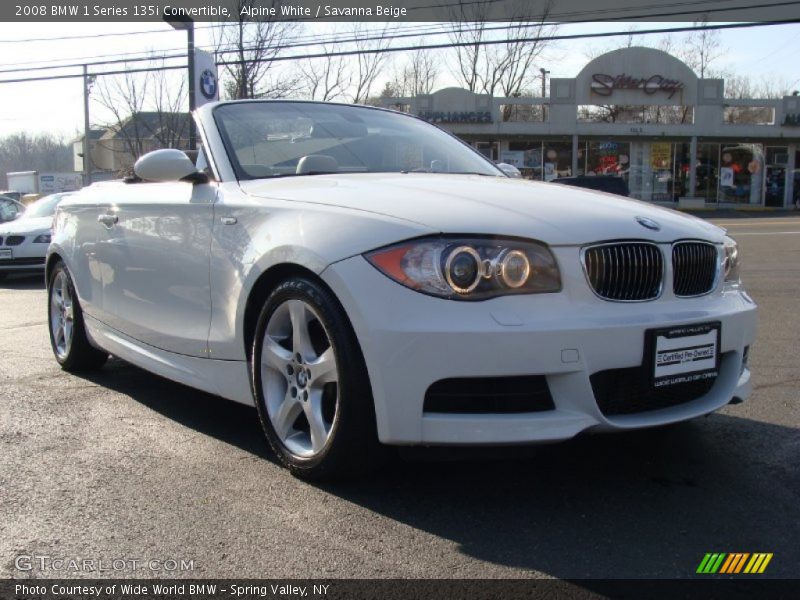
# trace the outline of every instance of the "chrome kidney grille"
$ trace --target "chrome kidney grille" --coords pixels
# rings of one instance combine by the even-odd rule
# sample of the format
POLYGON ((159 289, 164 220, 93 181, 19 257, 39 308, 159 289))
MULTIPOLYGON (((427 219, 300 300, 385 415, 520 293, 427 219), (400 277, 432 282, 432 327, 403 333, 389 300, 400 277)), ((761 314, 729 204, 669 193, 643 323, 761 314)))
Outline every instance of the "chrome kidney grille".
POLYGON ((588 247, 583 250, 583 266, 590 285, 597 295, 607 300, 632 302, 651 300, 659 296, 663 282, 664 270, 663 257, 659 248, 655 244, 646 242, 619 242, 588 247))
POLYGON ((704 242, 679 242, 674 244, 672 250, 673 272, 673 290, 676 296, 683 297, 692 297, 706 294, 713 290, 717 275, 719 261, 717 248, 712 244, 704 242))

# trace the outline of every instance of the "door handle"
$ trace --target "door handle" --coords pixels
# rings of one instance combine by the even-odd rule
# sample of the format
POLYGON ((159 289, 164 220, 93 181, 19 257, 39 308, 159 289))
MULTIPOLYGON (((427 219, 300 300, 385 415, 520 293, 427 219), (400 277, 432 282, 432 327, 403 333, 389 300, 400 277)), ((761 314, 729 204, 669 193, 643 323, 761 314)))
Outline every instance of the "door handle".
POLYGON ((97 217, 98 222, 101 223, 107 227, 111 227, 118 222, 118 216, 113 214, 102 214, 97 217))

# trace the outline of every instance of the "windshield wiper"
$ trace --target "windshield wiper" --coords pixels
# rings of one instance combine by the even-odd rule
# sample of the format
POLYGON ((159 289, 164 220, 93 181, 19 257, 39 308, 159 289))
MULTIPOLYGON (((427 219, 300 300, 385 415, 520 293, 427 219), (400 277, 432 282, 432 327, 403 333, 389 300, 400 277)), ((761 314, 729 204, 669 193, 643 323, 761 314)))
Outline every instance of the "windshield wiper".
POLYGON ((499 175, 494 175, 485 173, 477 172, 456 172, 440 171, 418 170, 409 170, 411 171, 405 170, 399 172, 402 174, 408 174, 412 173, 419 174, 433 174, 456 175, 475 175, 487 177, 502 177, 499 175))
POLYGON ((495 175, 486 173, 476 172, 450 172, 446 174, 468 175, 475 175, 487 177, 500 177, 500 175, 495 175))
POLYGON ((250 176, 250 179, 271 179, 293 177, 298 177, 310 175, 336 174, 336 172, 328 171, 309 171, 311 172, 299 173, 285 173, 263 176, 264 177, 254 176, 250 176))

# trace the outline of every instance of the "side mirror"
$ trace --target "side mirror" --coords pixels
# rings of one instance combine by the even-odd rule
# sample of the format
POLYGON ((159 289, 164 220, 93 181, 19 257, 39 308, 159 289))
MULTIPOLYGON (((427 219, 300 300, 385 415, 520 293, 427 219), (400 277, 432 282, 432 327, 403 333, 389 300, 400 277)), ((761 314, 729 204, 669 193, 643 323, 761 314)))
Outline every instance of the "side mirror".
POLYGON ((519 169, 512 165, 507 163, 497 163, 496 165, 507 177, 514 178, 521 178, 521 173, 519 169))
POLYGON ((137 177, 143 180, 158 182, 167 182, 184 180, 191 181, 197 181, 199 173, 190 159, 183 151, 176 149, 160 149, 148 153, 139 158, 134 165, 134 171, 137 177))

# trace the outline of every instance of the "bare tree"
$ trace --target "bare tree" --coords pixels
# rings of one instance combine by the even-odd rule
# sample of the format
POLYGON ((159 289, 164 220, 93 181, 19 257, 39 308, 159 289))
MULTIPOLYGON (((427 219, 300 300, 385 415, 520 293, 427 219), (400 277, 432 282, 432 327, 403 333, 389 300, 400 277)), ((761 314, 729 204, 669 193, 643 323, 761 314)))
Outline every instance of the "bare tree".
MULTIPOLYGON (((23 131, 0 138, 0 172, 4 175, 9 172, 20 171, 73 171, 74 167, 72 152, 72 146, 63 139, 47 133, 35 136, 31 136, 23 131)), ((4 188, 8 183, 0 183, 4 188)))
POLYGON ((471 4, 460 6, 458 14, 453 15, 454 22, 450 36, 455 46, 454 51, 456 62, 455 74, 464 87, 472 91, 509 97, 530 94, 539 75, 537 66, 556 31, 556 26, 547 22, 552 5, 550 0, 541 6, 538 11, 533 3, 518 1, 512 5, 508 24, 502 37, 494 36, 486 26, 491 4, 490 0, 483 0, 471 4), (489 40, 500 43, 486 44, 489 40))
POLYGON ((96 94, 92 97, 102 108, 109 112, 112 117, 104 124, 120 133, 120 138, 125 147, 121 151, 112 145, 107 145, 107 149, 113 152, 125 151, 135 160, 145 152, 145 132, 140 119, 130 118, 143 112, 149 89, 150 79, 146 74, 127 72, 121 76, 99 77, 95 85, 96 94))
POLYGON ((451 9, 450 19, 452 23, 450 38, 454 46, 455 64, 454 74, 463 87, 473 92, 478 92, 480 85, 480 75, 484 61, 484 48, 483 43, 487 38, 487 16, 489 8, 490 0, 484 0, 468 4, 461 4, 451 9))
POLYGON ((383 96, 388 91, 393 91, 395 96, 413 96, 429 94, 434 90, 439 74, 439 55, 428 49, 421 48, 414 51, 408 56, 407 60, 396 69, 392 81, 388 83, 381 95, 383 96))
MULTIPOLYGON (((715 73, 711 71, 712 64, 723 55, 725 50, 722 46, 719 35, 719 31, 705 29, 691 32, 684 45, 679 51, 679 55, 686 64, 691 67, 700 78, 713 77, 715 73)), ((707 15, 702 20, 694 22, 696 27, 708 25, 707 15)))
POLYGON ((154 70, 142 73, 126 73, 120 76, 99 76, 94 87, 93 100, 110 116, 103 124, 115 133, 113 139, 98 141, 98 146, 116 155, 119 162, 132 164, 139 156, 156 148, 183 148, 188 140, 188 98, 185 76, 170 75, 161 68, 164 60, 154 60, 150 65, 154 70))
POLYGON ((188 139, 189 131, 189 119, 186 114, 185 110, 188 105, 188 90, 186 78, 180 77, 176 83, 173 78, 168 76, 166 71, 160 70, 149 73, 150 81, 150 102, 155 113, 153 137, 161 148, 178 148, 188 139))
MULTIPOLYGON (((386 37, 390 30, 387 25, 382 29, 379 37, 374 35, 367 35, 368 31, 360 23, 354 25, 352 31, 355 47, 359 52, 356 56, 356 63, 354 67, 354 74, 351 93, 352 103, 366 103, 370 97, 370 91, 386 64, 388 56, 384 51, 389 45, 389 41, 386 37)), ((373 29, 369 34, 375 34, 373 29)))
POLYGON ((330 55, 333 51, 333 47, 323 43, 322 50, 327 56, 320 58, 307 59, 298 63, 298 68, 301 74, 303 91, 305 96, 313 100, 331 101, 344 97, 350 85, 352 77, 346 57, 330 55))
POLYGON ((233 8, 236 12, 237 20, 223 23, 221 27, 214 29, 214 42, 217 53, 223 58, 225 78, 224 89, 227 96, 232 99, 253 98, 275 98, 284 97, 298 90, 300 78, 298 74, 285 69, 280 69, 273 61, 280 53, 286 42, 299 32, 301 25, 296 22, 246 18, 242 11, 258 8, 273 7, 279 12, 283 0, 237 0, 233 8))
POLYGON ((435 87, 439 72, 440 61, 438 55, 432 50, 420 48, 414 51, 410 56, 408 63, 403 70, 403 74, 408 86, 409 94, 414 96, 431 93, 435 87))

